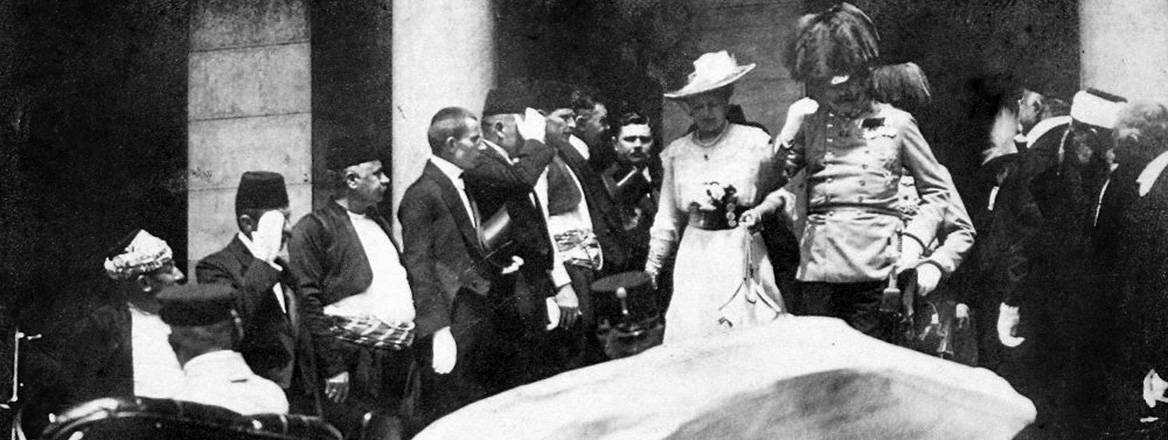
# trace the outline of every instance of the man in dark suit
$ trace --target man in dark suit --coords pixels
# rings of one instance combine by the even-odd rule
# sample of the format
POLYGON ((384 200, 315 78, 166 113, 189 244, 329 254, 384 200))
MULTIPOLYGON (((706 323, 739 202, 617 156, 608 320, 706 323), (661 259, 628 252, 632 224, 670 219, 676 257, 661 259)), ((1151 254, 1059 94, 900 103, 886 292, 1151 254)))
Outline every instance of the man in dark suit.
POLYGON ((291 289, 295 284, 285 261, 277 255, 290 233, 289 204, 282 174, 262 171, 249 171, 242 174, 235 201, 235 211, 239 232, 225 248, 204 258, 196 266, 197 280, 203 284, 218 283, 232 286, 236 295, 235 309, 240 312, 245 335, 237 348, 253 372, 280 385, 287 395, 293 413, 320 414, 311 341, 301 327, 298 312, 298 302, 291 289))
POLYGON ((499 299, 507 297, 507 292, 491 292, 500 274, 517 270, 518 262, 500 268, 488 260, 481 228, 482 216, 463 179, 463 170, 473 168, 479 157, 482 139, 478 119, 467 109, 453 107, 440 110, 432 119, 428 134, 432 155, 418 180, 406 190, 398 212, 404 243, 404 262, 414 294, 418 340, 415 349, 422 371, 420 410, 424 421, 434 420, 463 406, 500 390, 494 384, 492 366, 508 362, 496 357, 499 340, 493 336, 499 299))
POLYGON ((554 264, 555 254, 547 227, 545 208, 534 190, 542 181, 546 186, 545 169, 556 153, 544 143, 545 122, 533 112, 528 118, 524 113, 534 102, 529 88, 519 82, 489 91, 484 107, 482 129, 485 147, 474 167, 466 171, 469 187, 486 219, 510 218, 509 227, 497 228, 488 220, 488 244, 494 252, 518 256, 525 262, 517 274, 502 278, 499 291, 510 291, 512 299, 506 309, 510 316, 502 318, 498 330, 503 339, 510 341, 515 368, 504 376, 512 378, 512 385, 522 385, 553 375, 561 369, 548 358, 549 348, 547 344, 549 312, 559 314, 554 326, 577 316, 578 304, 573 287, 563 266, 554 264), (492 229, 504 229, 503 233, 493 234, 492 229))

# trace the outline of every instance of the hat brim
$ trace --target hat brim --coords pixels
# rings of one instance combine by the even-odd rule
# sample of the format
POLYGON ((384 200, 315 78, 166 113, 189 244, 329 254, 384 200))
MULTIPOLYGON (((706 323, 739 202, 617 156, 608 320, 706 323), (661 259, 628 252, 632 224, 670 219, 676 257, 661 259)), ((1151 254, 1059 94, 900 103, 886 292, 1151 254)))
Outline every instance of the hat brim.
POLYGON ((756 67, 756 63, 753 63, 737 67, 734 73, 714 82, 705 82, 701 83, 691 82, 687 84, 679 90, 673 92, 665 93, 664 97, 670 99, 681 99, 707 92, 729 85, 740 79, 756 67))

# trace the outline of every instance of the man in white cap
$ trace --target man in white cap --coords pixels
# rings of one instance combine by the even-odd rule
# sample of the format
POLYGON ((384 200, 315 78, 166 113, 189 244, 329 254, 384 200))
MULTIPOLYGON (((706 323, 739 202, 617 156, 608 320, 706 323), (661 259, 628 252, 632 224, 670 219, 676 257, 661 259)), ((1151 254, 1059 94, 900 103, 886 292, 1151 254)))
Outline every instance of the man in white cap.
POLYGON ((171 330, 158 315, 160 304, 156 297, 162 290, 184 281, 185 277, 174 264, 171 249, 166 242, 143 230, 136 230, 115 246, 104 263, 105 272, 114 282, 116 294, 124 298, 124 302, 102 307, 79 323, 70 342, 76 348, 75 355, 67 361, 75 382, 74 392, 77 402, 103 397, 132 395, 159 398, 171 398, 182 378, 181 366, 166 340, 171 330))
POLYGON ((1018 170, 1004 181, 997 197, 992 240, 1003 245, 1005 253, 988 257, 996 262, 988 281, 1004 286, 997 322, 998 339, 1008 348, 999 371, 1022 393, 1033 399, 1038 409, 1038 424, 1051 423, 1064 435, 1079 434, 1071 424, 1082 417, 1074 415, 1075 408, 1088 408, 1078 401, 1091 398, 1082 392, 1092 387, 1089 382, 1098 379, 1079 354, 1090 350, 1098 337, 1089 333, 1114 313, 1098 309, 1099 292, 1090 291, 1099 272, 1090 266, 1092 233, 1101 213, 1100 206, 1114 166, 1114 141, 1111 134, 1123 105, 1123 98, 1095 90, 1085 90, 1074 95, 1070 119, 1044 132, 1022 156, 1018 170))

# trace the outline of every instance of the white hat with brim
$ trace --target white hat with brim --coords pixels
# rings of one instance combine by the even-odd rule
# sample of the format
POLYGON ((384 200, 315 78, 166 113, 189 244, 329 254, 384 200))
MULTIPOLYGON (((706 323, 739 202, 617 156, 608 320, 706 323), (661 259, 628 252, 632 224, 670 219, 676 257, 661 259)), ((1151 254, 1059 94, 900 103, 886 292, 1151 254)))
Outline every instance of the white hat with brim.
POLYGON ((738 65, 736 60, 725 50, 717 52, 706 53, 694 61, 694 71, 689 75, 687 84, 677 91, 665 93, 664 97, 672 99, 681 99, 717 89, 733 83, 755 68, 757 64, 738 65))
POLYGON ((1073 120, 1079 122, 1107 129, 1114 129, 1118 120, 1120 111, 1125 107, 1126 102, 1119 101, 1123 98, 1110 96, 1103 96, 1090 90, 1080 91, 1073 97, 1070 115, 1073 120))

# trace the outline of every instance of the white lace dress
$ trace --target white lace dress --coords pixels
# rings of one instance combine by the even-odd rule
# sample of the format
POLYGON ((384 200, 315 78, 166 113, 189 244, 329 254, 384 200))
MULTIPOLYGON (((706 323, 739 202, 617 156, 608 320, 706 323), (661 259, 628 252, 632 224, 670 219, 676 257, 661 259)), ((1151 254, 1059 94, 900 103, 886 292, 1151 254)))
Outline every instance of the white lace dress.
POLYGON ((672 300, 666 313, 665 344, 718 334, 771 321, 775 318, 774 308, 783 309, 783 302, 774 280, 774 273, 761 237, 742 228, 708 230, 688 226, 691 204, 702 204, 709 200, 706 190, 706 183, 717 182, 724 187, 732 184, 737 191, 739 204, 747 207, 756 206, 777 179, 777 169, 773 166, 774 151, 767 134, 758 128, 731 124, 721 139, 709 146, 698 145, 691 134, 675 140, 661 154, 664 171, 659 207, 651 231, 648 270, 655 270, 676 250, 672 300), (753 283, 755 292, 767 295, 762 306, 747 289, 753 283), (754 266, 752 283, 745 283, 748 261, 754 266), (765 306, 766 299, 770 299, 772 307, 765 306))

